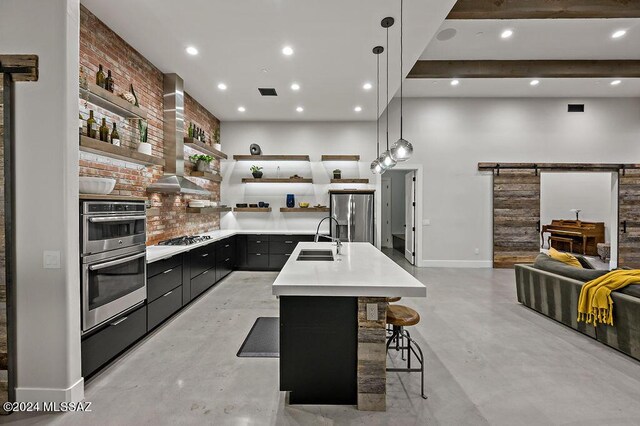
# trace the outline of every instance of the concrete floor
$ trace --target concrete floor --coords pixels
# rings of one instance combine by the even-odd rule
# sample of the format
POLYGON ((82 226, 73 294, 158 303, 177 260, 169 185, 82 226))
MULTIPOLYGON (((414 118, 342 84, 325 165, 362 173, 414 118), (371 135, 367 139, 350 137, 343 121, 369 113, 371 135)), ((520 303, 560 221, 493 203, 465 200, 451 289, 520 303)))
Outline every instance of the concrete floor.
POLYGON ((350 424, 383 425, 560 425, 638 425, 640 421, 640 363, 516 303, 514 277, 512 270, 414 268, 399 256, 393 256, 428 287, 428 299, 402 299, 404 303, 418 310, 423 319, 411 332, 421 345, 427 359, 426 391, 429 397, 426 401, 419 397, 419 374, 390 373, 388 377, 388 411, 383 413, 361 412, 351 407, 321 406, 287 406, 278 388, 278 359, 237 358, 235 354, 257 316, 278 316, 278 306, 269 288, 277 273, 235 272, 89 382, 86 387, 86 400, 93 402, 92 413, 23 415, 15 414, 0 419, 0 423, 20 425, 48 424, 63 425, 204 424, 227 425, 342 425, 350 424))

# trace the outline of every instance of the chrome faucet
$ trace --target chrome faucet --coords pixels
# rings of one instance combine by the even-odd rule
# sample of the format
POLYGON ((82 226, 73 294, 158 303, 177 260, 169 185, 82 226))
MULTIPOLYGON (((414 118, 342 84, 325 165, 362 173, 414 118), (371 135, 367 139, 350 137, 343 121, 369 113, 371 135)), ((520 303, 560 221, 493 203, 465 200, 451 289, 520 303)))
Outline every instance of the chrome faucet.
POLYGON ((339 237, 339 225, 338 220, 331 216, 327 216, 320 221, 317 227, 317 230, 314 238, 314 242, 318 242, 319 238, 325 238, 331 241, 336 242, 336 248, 337 246, 336 254, 339 255, 341 254, 342 243, 339 237), (336 225, 336 231, 337 237, 332 237, 328 235, 324 235, 319 233, 320 228, 321 224, 327 219, 335 221, 336 225))

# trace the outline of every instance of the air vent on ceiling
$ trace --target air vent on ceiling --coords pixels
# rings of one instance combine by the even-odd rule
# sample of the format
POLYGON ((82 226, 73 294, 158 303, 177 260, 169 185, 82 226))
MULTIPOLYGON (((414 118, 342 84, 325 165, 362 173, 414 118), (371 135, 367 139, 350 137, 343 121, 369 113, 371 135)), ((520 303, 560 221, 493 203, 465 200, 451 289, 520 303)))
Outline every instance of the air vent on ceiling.
POLYGON ((276 92, 275 88, 258 88, 259 91, 262 96, 277 96, 277 92, 276 92))
POLYGON ((568 104, 568 112, 584 112, 585 108, 584 104, 568 104))

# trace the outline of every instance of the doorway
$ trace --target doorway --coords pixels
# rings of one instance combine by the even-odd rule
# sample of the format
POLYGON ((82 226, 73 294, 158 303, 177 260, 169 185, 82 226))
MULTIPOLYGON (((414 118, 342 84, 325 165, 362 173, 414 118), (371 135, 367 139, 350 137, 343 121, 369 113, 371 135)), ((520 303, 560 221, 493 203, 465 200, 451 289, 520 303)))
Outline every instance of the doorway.
POLYGON ((617 182, 618 174, 609 172, 542 172, 540 184, 540 222, 542 226, 540 238, 541 251, 546 252, 550 247, 582 256, 596 269, 609 269, 617 267, 618 251, 617 237, 618 197, 617 182))
POLYGON ((381 180, 381 196, 382 200, 381 219, 381 245, 384 252, 392 257, 403 257, 412 265, 416 265, 416 242, 417 238, 416 231, 416 197, 417 171, 413 169, 395 169, 385 172, 381 180))

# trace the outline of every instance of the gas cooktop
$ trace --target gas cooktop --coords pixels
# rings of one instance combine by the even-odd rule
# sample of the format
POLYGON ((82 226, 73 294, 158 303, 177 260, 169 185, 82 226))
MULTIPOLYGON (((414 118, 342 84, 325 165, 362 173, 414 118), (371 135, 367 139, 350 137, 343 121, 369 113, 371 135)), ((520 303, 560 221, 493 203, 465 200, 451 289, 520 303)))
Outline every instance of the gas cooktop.
POLYGON ((190 245, 206 241, 211 239, 211 236, 200 235, 190 236, 184 235, 186 236, 181 236, 176 238, 165 240, 158 243, 158 245, 168 245, 172 246, 185 245, 190 245))

